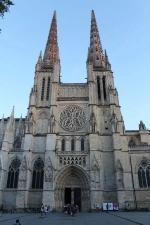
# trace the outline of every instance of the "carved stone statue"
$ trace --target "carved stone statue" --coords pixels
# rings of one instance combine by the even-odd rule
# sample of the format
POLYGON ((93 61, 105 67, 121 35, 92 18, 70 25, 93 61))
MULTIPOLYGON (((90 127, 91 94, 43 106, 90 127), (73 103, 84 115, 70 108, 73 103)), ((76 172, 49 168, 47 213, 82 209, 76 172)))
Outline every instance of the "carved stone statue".
POLYGON ((97 125, 96 118, 93 112, 92 111, 89 122, 90 124, 90 132, 92 133, 96 133, 97 131, 97 125))
POLYGON ((28 117, 25 123, 25 133, 34 133, 34 128, 33 130, 34 126, 33 128, 33 123, 35 123, 34 116, 35 115, 31 112, 30 112, 28 117))
POLYGON ((111 120, 112 128, 112 132, 115 133, 113 132, 118 132, 118 121, 116 117, 116 114, 113 112, 112 116, 110 122, 111 120))
POLYGON ((48 167, 45 172, 45 182, 52 182, 53 177, 52 170, 50 167, 48 167))
POLYGON ((146 128, 145 124, 141 121, 140 120, 139 129, 140 130, 146 130, 146 128))
POLYGON ((47 189, 52 187, 53 179, 53 165, 52 165, 50 157, 48 159, 44 170, 45 170, 44 180, 46 184, 45 185, 47 186, 45 186, 47 189))
POLYGON ((49 121, 49 127, 48 132, 51 133, 55 133, 55 129, 56 123, 55 116, 53 114, 52 112, 52 114, 49 121))
POLYGON ((123 169, 120 161, 118 158, 116 165, 116 173, 117 187, 119 189, 123 189, 124 188, 123 173, 123 169))
POLYGON ((19 179, 20 185, 22 188, 25 188, 26 184, 27 170, 27 168, 26 157, 24 156, 23 160, 20 167, 19 179))

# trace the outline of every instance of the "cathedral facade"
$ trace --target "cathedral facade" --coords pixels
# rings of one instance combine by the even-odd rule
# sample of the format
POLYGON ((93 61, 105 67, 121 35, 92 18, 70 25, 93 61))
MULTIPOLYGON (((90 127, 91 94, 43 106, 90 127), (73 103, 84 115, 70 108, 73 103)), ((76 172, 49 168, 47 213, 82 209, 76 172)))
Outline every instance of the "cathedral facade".
POLYGON ((2 118, 0 122, 0 203, 5 209, 10 208, 36 208, 40 207, 42 203, 50 205, 52 211, 62 211, 64 204, 77 204, 82 211, 88 211, 95 210, 96 205, 101 211, 103 202, 108 202, 113 203, 118 202, 121 209, 124 209, 126 202, 132 208, 137 208, 146 207, 150 200, 150 131, 146 129, 145 125, 141 120, 139 126, 139 130, 125 130, 124 122, 119 103, 117 90, 114 85, 114 79, 108 57, 107 52, 103 52, 95 16, 92 10, 91 19, 90 46, 88 49, 88 55, 86 64, 87 68, 87 83, 62 83, 60 80, 60 65, 59 50, 57 40, 57 27, 56 12, 54 12, 46 46, 44 56, 40 53, 35 69, 34 83, 30 93, 28 110, 26 118, 22 118, 18 119, 14 117, 14 108, 9 118, 2 118))

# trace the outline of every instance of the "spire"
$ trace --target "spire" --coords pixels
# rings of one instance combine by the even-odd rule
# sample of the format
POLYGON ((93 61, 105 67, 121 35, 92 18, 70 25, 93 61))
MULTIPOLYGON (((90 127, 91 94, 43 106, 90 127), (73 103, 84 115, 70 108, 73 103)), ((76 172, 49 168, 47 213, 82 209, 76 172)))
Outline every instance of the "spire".
POLYGON ((6 126, 6 130, 14 130, 15 129, 15 125, 14 114, 14 105, 9 119, 6 126))
POLYGON ((90 45, 87 61, 87 63, 91 63, 92 62, 94 67, 98 67, 104 69, 106 69, 106 65, 105 58, 103 51, 101 42, 98 29, 94 12, 94 10, 92 10, 91 17, 91 26, 90 41, 90 45))
POLYGON ((36 66, 35 65, 36 71, 37 71, 41 69, 42 63, 42 51, 40 51, 40 52, 36 66))
POLYGON ((60 63, 59 53, 59 49, 57 41, 57 25, 56 12, 55 10, 53 16, 50 29, 47 42, 44 55, 43 62, 43 67, 48 68, 54 68, 54 64, 56 63, 60 63))

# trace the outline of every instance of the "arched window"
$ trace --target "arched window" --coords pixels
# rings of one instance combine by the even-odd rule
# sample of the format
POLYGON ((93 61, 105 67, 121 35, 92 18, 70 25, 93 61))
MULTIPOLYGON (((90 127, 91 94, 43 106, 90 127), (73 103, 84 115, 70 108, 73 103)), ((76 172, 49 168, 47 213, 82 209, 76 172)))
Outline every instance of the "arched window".
POLYGON ((102 79, 103 87, 104 100, 106 100, 106 79, 104 75, 102 79))
POLYGON ((74 151, 75 147, 75 140, 73 138, 71 141, 71 151, 74 151))
POLYGON ((138 170, 138 174, 139 184, 140 188, 150 188, 150 165, 147 160, 148 159, 143 159, 140 164, 138 170))
POLYGON ((19 170, 19 168, 21 164, 20 160, 17 158, 12 161, 10 166, 9 169, 7 181, 7 188, 17 188, 18 186, 19 170))
POLYGON ((128 146, 135 146, 135 141, 132 139, 131 139, 128 144, 128 146))
POLYGON ((84 151, 84 139, 82 137, 81 142, 81 151, 84 151))
POLYGON ((32 188, 38 189, 42 189, 43 187, 43 181, 44 169, 43 171, 44 167, 44 164, 40 157, 35 161, 33 171, 32 184, 32 188))
POLYGON ((61 151, 65 151, 65 139, 62 139, 61 151))

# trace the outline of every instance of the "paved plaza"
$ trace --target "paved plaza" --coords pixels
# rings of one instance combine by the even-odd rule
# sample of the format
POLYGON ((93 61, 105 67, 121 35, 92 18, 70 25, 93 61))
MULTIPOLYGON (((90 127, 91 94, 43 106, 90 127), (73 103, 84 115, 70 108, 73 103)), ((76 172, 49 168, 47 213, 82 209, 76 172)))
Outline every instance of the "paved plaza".
POLYGON ((13 224, 18 217, 20 220, 21 225, 30 225, 28 224, 37 225, 67 225, 133 225, 137 224, 146 225, 150 225, 150 212, 108 212, 110 213, 102 212, 96 213, 80 213, 79 216, 72 217, 67 215, 65 215, 62 213, 51 213, 49 214, 47 219, 43 218, 39 218, 40 214, 30 214, 32 213, 26 214, 3 214, 0 218, 0 224, 7 225, 13 225, 13 224))

